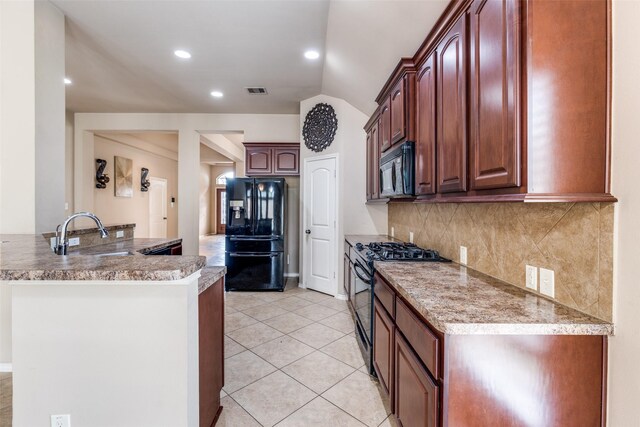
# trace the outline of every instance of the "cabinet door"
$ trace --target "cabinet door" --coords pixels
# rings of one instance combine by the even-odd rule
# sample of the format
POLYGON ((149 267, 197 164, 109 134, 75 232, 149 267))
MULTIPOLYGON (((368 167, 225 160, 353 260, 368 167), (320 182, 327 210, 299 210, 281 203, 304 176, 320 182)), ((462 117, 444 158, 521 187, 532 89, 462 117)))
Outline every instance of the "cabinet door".
POLYGON ((299 175, 299 148, 280 148, 276 147, 273 150, 274 173, 278 175, 299 175))
POLYGON ((367 134, 367 147, 366 145, 367 152, 366 157, 367 175, 367 200, 379 199, 379 161, 380 153, 378 125, 376 122, 367 134))
POLYGON ((416 426, 433 427, 438 426, 438 387, 433 381, 420 363, 407 343, 396 329, 395 338, 395 374, 394 413, 397 418, 399 426, 410 427, 416 426))
POLYGON ((255 175, 269 175, 273 173, 272 154, 273 149, 271 148, 248 147, 246 150, 246 173, 248 176, 255 175))
POLYGON ((442 193, 467 191, 467 135, 466 112, 466 37, 467 15, 462 15, 445 36, 437 48, 437 116, 438 192, 442 193))
POLYGON ((436 94, 435 53, 431 53, 419 70, 417 76, 417 93, 416 97, 417 125, 417 131, 415 155, 415 169, 416 195, 423 195, 434 194, 436 189, 435 181, 436 121, 436 94))
POLYGON ((382 105, 380 108, 380 117, 378 123, 379 140, 380 146, 380 151, 383 152, 391 147, 391 122, 390 101, 389 97, 382 105))
POLYGON ((406 113, 405 109, 406 83, 406 77, 399 80, 391 92, 390 98, 391 134, 391 144, 401 141, 405 138, 406 132, 406 113))
POLYGON ((374 298, 374 326, 373 349, 373 364, 383 390, 390 396, 391 405, 393 405, 393 379, 394 365, 393 361, 394 351, 394 331, 395 329, 393 321, 377 298, 374 298))
POLYGON ((470 189, 484 189, 520 186, 520 139, 517 134, 519 116, 518 111, 519 99, 517 86, 519 67, 519 42, 517 36, 517 0, 492 1, 486 0, 476 0, 471 4, 470 27, 470 153, 470 189))
POLYGON ((204 291, 198 296, 199 348, 199 389, 200 427, 210 427, 219 413, 220 405, 220 392, 224 384, 224 286, 224 279, 220 279, 204 291))

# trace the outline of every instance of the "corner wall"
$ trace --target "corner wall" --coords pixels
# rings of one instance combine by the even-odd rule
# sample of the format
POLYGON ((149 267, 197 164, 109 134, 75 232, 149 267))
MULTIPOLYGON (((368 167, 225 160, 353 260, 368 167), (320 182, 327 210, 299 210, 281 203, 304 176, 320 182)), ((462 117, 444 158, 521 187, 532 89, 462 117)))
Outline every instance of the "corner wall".
MULTIPOLYGON (((317 156, 338 153, 338 184, 339 192, 336 196, 339 202, 338 221, 338 229, 336 235, 337 276, 336 293, 343 294, 342 285, 344 276, 342 259, 344 238, 345 234, 386 234, 387 226, 387 205, 366 205, 366 134, 363 129, 368 117, 342 99, 320 95, 300 102, 300 129, 302 130, 307 113, 318 103, 326 103, 332 106, 336 113, 338 121, 338 127, 336 135, 332 144, 319 154, 308 149, 304 144, 304 138, 300 134, 301 148, 300 158, 301 178, 300 188, 304 189, 304 160, 317 156)), ((305 249, 305 238, 303 232, 305 227, 304 208, 304 195, 301 191, 301 214, 300 218, 301 254, 305 249)), ((301 283, 303 282, 304 256, 302 256, 301 267, 301 283)))
POLYGON ((619 200, 616 209, 614 252, 614 312, 615 336, 609 339, 609 367, 608 426, 640 426, 640 407, 637 400, 640 395, 640 298, 640 246, 640 193, 637 186, 640 181, 640 146, 637 141, 640 134, 640 122, 637 117, 640 110, 640 86, 638 82, 638 70, 640 66, 640 52, 636 43, 640 33, 637 23, 640 18, 640 2, 614 0, 613 5, 613 88, 612 133, 612 192, 619 200))

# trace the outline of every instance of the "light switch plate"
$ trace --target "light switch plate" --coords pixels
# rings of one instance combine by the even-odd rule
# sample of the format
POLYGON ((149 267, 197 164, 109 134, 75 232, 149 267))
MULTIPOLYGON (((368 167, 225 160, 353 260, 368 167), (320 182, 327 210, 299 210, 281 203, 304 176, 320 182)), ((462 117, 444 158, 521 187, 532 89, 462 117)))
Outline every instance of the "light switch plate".
POLYGON ((537 281, 538 271, 537 267, 526 265, 526 287, 533 290, 537 290, 537 281))
POLYGON ((555 297, 554 271, 543 268, 540 268, 540 292, 543 294, 553 298, 555 297))
POLYGON ((412 243, 414 242, 414 234, 413 232, 409 232, 409 242, 412 243))
POLYGON ((74 238, 70 238, 69 241, 69 246, 78 246, 80 243, 80 238, 78 237, 74 238))
POLYGON ((70 427, 70 414, 66 414, 62 415, 52 415, 51 418, 51 427, 70 427))
POLYGON ((392 238, 395 237, 395 228, 393 227, 391 227, 391 236, 392 238))
POLYGON ((467 265, 467 248, 464 246, 460 246, 460 264, 467 265))
POLYGON ((124 237, 124 232, 123 230, 119 230, 117 231, 116 232, 116 238, 120 238, 124 237))

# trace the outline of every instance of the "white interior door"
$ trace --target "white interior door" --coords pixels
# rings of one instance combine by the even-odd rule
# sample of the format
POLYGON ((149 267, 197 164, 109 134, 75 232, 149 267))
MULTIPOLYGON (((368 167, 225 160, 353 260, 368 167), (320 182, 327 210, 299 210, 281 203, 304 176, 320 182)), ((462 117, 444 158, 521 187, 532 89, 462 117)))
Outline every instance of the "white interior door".
POLYGON ((306 159, 304 167, 304 237, 304 283, 307 288, 315 290, 335 296, 337 292, 337 281, 336 216, 337 198, 336 173, 337 161, 336 157, 325 157, 317 159, 306 159))
POLYGON ((150 177, 149 198, 149 238, 167 238, 167 179, 150 177))

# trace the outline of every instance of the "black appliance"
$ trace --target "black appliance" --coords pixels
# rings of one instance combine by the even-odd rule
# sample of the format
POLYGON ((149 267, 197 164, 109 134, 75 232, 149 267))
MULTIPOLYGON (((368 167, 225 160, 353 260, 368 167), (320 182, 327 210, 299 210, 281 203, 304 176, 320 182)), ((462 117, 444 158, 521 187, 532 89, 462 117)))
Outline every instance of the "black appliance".
POLYGON ((359 243, 350 248, 349 254, 351 269, 350 308, 355 320, 356 338, 370 375, 376 375, 373 366, 373 310, 375 279, 374 261, 450 262, 450 260, 440 256, 437 251, 423 249, 411 243, 393 242, 374 242, 366 245, 359 243))
POLYGON ((386 197, 403 197, 412 196, 414 192, 415 169, 414 164, 414 142, 408 141, 388 151, 380 158, 380 186, 381 196, 386 197))
POLYGON ((225 264, 227 268, 225 279, 225 290, 230 291, 265 291, 272 290, 283 291, 285 286, 284 273, 284 255, 286 183, 284 178, 236 178, 227 180, 226 193, 226 207, 227 215, 225 249, 225 264))

